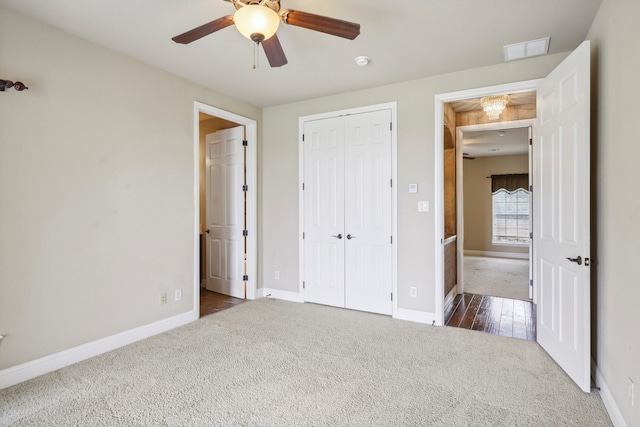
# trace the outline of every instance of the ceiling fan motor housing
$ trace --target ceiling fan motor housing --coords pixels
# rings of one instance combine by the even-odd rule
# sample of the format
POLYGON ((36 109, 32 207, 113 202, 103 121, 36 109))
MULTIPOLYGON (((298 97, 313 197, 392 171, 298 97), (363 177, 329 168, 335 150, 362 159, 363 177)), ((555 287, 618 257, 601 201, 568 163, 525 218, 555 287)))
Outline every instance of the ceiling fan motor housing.
MULTIPOLYGON (((232 0, 234 6, 237 10, 247 5, 260 5, 261 0, 232 0)), ((262 5, 272 10, 277 13, 280 11, 280 0, 265 0, 262 5)))

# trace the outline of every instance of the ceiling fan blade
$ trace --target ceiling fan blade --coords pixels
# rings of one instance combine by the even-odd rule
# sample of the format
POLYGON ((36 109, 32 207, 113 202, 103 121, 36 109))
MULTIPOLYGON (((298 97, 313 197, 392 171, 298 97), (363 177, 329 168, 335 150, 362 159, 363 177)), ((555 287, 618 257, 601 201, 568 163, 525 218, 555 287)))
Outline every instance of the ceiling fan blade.
POLYGON ((192 42, 217 31, 225 28, 233 24, 233 16, 228 15, 198 27, 172 38, 175 43, 188 44, 192 42))
POLYGON ((282 47, 276 34, 268 39, 263 41, 262 44, 266 55, 271 67, 279 67, 284 65, 288 63, 287 59, 285 55, 282 47))
POLYGON ((293 10, 287 10, 282 15, 283 21, 288 24, 305 28, 352 40, 356 38, 360 33, 360 24, 312 14, 293 10))

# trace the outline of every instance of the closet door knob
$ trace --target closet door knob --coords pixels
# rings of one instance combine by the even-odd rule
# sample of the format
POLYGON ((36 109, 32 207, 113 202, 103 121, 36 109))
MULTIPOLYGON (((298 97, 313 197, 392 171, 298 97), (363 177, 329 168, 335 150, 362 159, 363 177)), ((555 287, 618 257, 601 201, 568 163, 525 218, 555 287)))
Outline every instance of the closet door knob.
POLYGON ((334 235, 330 236, 338 239, 342 239, 343 235, 342 237, 342 234, 337 234, 339 235, 334 235))
POLYGON ((350 240, 353 238, 356 238, 356 236, 353 236, 349 234, 345 237, 350 240))

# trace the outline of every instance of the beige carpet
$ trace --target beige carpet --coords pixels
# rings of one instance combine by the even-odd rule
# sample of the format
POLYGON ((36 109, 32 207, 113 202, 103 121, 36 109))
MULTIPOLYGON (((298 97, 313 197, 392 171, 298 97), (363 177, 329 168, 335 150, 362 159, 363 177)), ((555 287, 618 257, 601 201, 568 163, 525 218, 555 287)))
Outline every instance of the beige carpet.
POLYGON ((464 256, 464 292, 483 295, 488 295, 507 298, 523 300, 530 300, 528 287, 529 277, 529 260, 471 256, 464 256))
POLYGON ((343 425, 364 426, 612 426, 599 395, 582 393, 536 343, 456 328, 429 326, 361 312, 268 299, 262 299, 235 306, 185 326, 0 391, 0 426, 339 426, 343 425))

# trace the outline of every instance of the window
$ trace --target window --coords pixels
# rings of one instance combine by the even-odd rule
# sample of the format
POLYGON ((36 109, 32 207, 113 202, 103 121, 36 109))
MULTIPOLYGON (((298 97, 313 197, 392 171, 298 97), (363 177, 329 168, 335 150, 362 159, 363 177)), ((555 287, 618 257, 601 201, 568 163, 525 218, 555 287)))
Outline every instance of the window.
POLYGON ((493 235, 492 242, 495 244, 512 244, 527 245, 529 241, 529 191, 522 188, 512 191, 501 188, 492 193, 493 217, 493 235))

